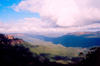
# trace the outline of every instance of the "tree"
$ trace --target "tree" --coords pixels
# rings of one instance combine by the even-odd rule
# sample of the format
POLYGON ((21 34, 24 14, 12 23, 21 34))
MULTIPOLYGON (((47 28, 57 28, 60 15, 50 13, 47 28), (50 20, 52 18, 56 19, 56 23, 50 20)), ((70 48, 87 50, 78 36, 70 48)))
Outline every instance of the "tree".
POLYGON ((95 48, 89 49, 91 50, 87 53, 89 54, 86 54, 86 59, 81 61, 79 64, 79 66, 100 66, 100 47, 95 48))

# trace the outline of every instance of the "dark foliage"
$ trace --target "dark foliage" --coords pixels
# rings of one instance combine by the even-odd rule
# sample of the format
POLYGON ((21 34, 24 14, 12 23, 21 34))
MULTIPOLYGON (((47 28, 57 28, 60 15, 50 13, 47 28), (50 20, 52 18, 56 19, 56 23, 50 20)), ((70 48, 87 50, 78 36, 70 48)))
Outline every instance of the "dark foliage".
POLYGON ((26 66, 33 65, 37 66, 37 64, 41 64, 41 63, 38 59, 38 57, 33 57, 33 55, 29 50, 29 49, 22 46, 6 46, 1 44, 0 47, 0 66, 26 66))
POLYGON ((92 47, 86 56, 86 59, 81 61, 82 62, 78 65, 80 66, 100 66, 100 47, 95 48, 97 47, 93 48, 92 47), (94 50, 95 50, 95 51, 94 52, 94 50))
POLYGON ((39 56, 37 56, 33 57, 34 54, 37 55, 34 53, 31 53, 29 50, 29 49, 22 46, 7 46, 0 44, 0 66, 65 66, 67 65, 60 64, 53 62, 51 62, 47 59, 45 59, 43 63, 40 61, 39 60, 39 56))
POLYGON ((67 57, 60 56, 56 56, 51 58, 54 58, 52 59, 59 60, 67 60, 70 59, 66 56, 67 57))

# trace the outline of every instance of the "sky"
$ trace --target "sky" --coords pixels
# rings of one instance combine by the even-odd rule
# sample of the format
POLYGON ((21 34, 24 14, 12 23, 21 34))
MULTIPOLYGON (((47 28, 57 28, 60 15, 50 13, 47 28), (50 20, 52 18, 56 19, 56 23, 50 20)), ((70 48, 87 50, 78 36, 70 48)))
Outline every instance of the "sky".
POLYGON ((100 31, 100 14, 99 16, 100 10, 100 0, 0 0, 0 32, 3 33, 30 33, 37 32, 56 33, 65 33, 74 32, 93 31, 100 31))

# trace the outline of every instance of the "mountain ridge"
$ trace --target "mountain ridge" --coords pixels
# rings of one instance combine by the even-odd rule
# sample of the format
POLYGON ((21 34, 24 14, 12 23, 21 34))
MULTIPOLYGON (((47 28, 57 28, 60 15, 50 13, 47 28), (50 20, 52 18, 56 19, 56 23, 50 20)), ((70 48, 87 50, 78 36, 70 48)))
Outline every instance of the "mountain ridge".
POLYGON ((100 34, 100 31, 96 32, 77 32, 69 33, 66 35, 82 35, 93 34, 100 34))
MULTIPOLYGON (((36 33, 38 34, 32 33, 7 33, 7 35, 20 36, 27 36, 36 35, 40 35, 48 37, 55 37, 54 35, 56 35, 56 33, 36 33)), ((82 31, 84 32, 74 32, 68 33, 64 33, 63 32, 61 36, 61 33, 59 33, 59 36, 55 36, 58 37, 65 35, 83 35, 96 34, 100 34, 100 31, 92 32, 88 32, 82 31)))

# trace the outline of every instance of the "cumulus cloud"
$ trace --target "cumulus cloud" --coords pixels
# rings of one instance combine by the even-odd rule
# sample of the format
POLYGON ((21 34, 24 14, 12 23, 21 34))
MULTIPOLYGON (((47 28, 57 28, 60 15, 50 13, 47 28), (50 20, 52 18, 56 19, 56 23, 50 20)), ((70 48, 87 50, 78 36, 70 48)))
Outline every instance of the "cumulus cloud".
POLYGON ((99 21, 100 21, 100 15, 98 15, 100 12, 100 6, 99 2, 100 2, 99 0, 81 0, 83 1, 79 0, 28 0, 24 1, 21 1, 18 5, 14 5, 13 8, 16 11, 29 11, 35 13, 39 13, 41 17, 42 20, 45 21, 49 21, 56 25, 63 27, 67 27, 80 26, 87 25, 91 24, 96 23, 99 21))

